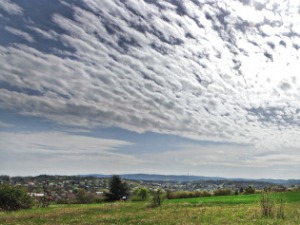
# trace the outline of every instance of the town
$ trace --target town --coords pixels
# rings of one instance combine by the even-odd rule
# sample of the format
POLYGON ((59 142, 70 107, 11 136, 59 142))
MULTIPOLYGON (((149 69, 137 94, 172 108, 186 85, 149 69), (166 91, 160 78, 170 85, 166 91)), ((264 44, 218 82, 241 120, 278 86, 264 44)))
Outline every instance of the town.
MULTIPOLYGON (((109 185, 110 177, 103 177, 101 178, 93 176, 61 176, 41 175, 33 177, 11 177, 2 175, 0 178, 0 183, 8 183, 16 186, 20 185, 26 187, 31 196, 39 199, 47 197, 47 201, 59 203, 75 203, 79 193, 84 194, 86 198, 93 199, 93 203, 102 202, 104 193, 108 191, 109 185)), ((259 181, 223 180, 225 179, 217 180, 171 181, 135 180, 129 180, 125 180, 131 193, 137 188, 145 188, 151 191, 152 190, 161 189, 167 192, 178 192, 182 191, 193 192, 203 192, 210 194, 217 190, 229 190, 233 193, 237 194, 250 187, 254 190, 262 190, 263 188, 270 187, 277 191, 285 191, 300 188, 300 184, 292 184, 278 185, 267 182, 259 181)))

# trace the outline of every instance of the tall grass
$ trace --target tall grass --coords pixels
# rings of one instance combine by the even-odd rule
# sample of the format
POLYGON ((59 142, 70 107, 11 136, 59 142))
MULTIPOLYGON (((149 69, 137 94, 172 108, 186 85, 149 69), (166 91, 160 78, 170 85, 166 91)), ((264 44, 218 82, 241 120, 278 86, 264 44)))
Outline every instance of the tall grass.
POLYGON ((260 195, 260 203, 261 211, 263 216, 272 216, 274 209, 274 203, 272 199, 271 200, 271 195, 269 191, 262 191, 260 195))
POLYGON ((260 195, 260 202, 261 212, 263 216, 267 217, 271 217, 276 215, 278 219, 284 219, 285 215, 285 209, 286 199, 283 193, 271 193, 271 192, 267 190, 263 190, 260 195))

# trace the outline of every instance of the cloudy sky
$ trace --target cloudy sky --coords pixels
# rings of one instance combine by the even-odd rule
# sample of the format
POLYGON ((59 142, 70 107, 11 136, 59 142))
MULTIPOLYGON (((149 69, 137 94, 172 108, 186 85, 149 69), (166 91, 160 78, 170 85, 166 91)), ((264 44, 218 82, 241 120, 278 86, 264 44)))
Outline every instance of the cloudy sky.
POLYGON ((131 173, 186 174, 209 176, 259 178, 299 178, 300 164, 300 3, 293 0, 230 0, 226 1, 212 0, 75 0, 71 1, 57 0, 0 0, 0 174, 17 175, 60 174, 85 174, 90 173, 113 174, 131 173))

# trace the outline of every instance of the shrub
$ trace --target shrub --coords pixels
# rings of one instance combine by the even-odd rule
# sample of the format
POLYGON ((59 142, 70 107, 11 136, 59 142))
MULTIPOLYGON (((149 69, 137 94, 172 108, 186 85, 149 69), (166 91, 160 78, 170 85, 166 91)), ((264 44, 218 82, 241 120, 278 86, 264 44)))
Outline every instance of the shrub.
POLYGON ((231 190, 229 189, 218 189, 213 191, 213 195, 217 196, 230 195, 231 195, 231 190))
POLYGON ((44 208, 49 206, 50 202, 49 198, 47 196, 43 196, 39 198, 37 198, 38 204, 39 207, 44 208))
POLYGON ((148 189, 144 188, 136 188, 133 192, 132 201, 143 201, 147 199, 148 197, 148 189))
POLYGON ((206 191, 202 191, 200 197, 208 197, 212 195, 210 192, 206 191))
POLYGON ((0 184, 0 210, 11 211, 15 210, 31 208, 33 205, 33 199, 28 195, 27 191, 24 187, 20 186, 14 186, 7 184, 0 184))
POLYGON ((186 198, 203 197, 207 197, 212 195, 209 192, 205 191, 178 191, 172 192, 168 191, 166 195, 167 198, 170 199, 186 198))
POLYGON ((92 199, 92 203, 103 203, 105 199, 103 198, 105 197, 95 197, 92 199))
POLYGON ((93 200, 93 196, 92 194, 87 192, 87 191, 83 189, 79 189, 76 194, 76 203, 82 204, 91 203, 93 200))
POLYGON ((156 207, 161 206, 162 202, 164 201, 165 197, 166 196, 164 191, 161 189, 156 189, 158 190, 154 190, 152 193, 152 201, 150 206, 152 207, 156 207))
POLYGON ((70 200, 66 199, 58 199, 57 202, 57 204, 72 204, 76 202, 71 202, 70 200))
POLYGON ((255 188, 254 188, 250 186, 248 187, 244 190, 244 194, 254 194, 255 192, 255 188))

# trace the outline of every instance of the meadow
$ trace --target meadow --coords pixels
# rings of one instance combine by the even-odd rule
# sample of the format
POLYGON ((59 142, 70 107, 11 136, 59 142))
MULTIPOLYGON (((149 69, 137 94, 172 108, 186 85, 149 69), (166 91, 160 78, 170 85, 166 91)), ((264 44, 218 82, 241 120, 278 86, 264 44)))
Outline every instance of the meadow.
POLYGON ((35 208, 27 210, 22 210, 14 212, 0 212, 0 225, 36 225, 41 224, 54 225, 83 224, 81 225, 104 224, 185 224, 260 224, 276 224, 280 225, 285 224, 300 224, 300 192, 289 192, 281 194, 274 194, 272 199, 283 197, 285 201, 284 219, 276 217, 276 203, 274 206, 274 215, 267 217, 261 215, 259 199, 259 194, 204 197, 197 198, 165 200, 161 207, 151 208, 148 202, 121 202, 97 204, 73 205, 51 205, 46 208, 35 208))

